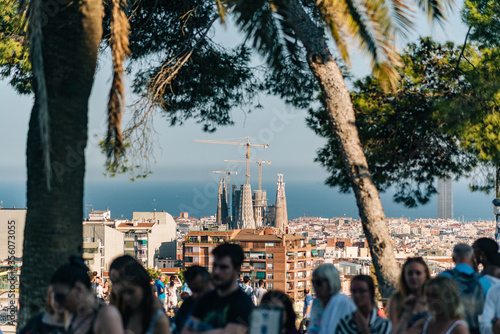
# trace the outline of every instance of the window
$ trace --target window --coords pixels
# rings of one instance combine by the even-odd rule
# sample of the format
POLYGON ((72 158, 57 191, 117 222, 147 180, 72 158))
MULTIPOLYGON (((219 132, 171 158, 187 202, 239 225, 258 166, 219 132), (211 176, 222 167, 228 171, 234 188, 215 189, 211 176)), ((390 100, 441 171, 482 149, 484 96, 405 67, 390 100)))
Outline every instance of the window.
POLYGON ((197 242, 198 240, 197 236, 190 236, 189 238, 190 242, 197 242))
POLYGON ((272 283, 267 283, 267 289, 269 290, 273 290, 274 288, 274 284, 272 283))
POLYGON ((267 279, 270 280, 274 279, 274 274, 272 273, 267 273, 267 279))
POLYGON ((185 262, 188 263, 193 263, 193 257, 189 256, 187 257, 185 257, 185 262))
POLYGON ((272 259, 275 257, 273 255, 275 254, 272 253, 267 253, 267 259, 272 259))
POLYGON ((273 263, 267 263, 267 269, 274 269, 274 267, 273 263))
POLYGON ((185 247, 185 253, 193 253, 193 247, 185 247))
POLYGON ((208 236, 201 236, 201 242, 203 243, 207 243, 208 241, 208 236))
POLYGON ((275 243, 273 242, 266 242, 265 245, 267 247, 274 247, 275 245, 275 243))
POLYGON ((254 268, 254 269, 259 270, 265 270, 266 266, 265 263, 259 262, 254 262, 252 263, 254 268))
POLYGON ((257 272, 256 274, 256 278, 259 279, 265 279, 266 275, 265 274, 267 273, 263 272, 257 272))

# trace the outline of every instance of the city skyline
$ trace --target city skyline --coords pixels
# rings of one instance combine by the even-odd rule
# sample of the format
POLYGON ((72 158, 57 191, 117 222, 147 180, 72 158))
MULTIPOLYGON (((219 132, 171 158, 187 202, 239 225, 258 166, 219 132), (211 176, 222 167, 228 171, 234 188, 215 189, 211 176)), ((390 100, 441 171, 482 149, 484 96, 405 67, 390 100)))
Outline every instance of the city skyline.
MULTIPOLYGON (((258 99, 264 109, 258 109, 247 115, 240 110, 233 110, 235 125, 231 127, 221 127, 213 134, 203 133, 200 125, 188 120, 184 126, 169 127, 166 121, 157 115, 154 125, 160 147, 156 147, 151 167, 153 173, 144 181, 139 181, 132 185, 144 185, 150 182, 198 181, 204 183, 213 181, 210 175, 212 170, 220 170, 230 167, 239 168, 239 174, 234 176, 234 184, 242 184, 244 176, 244 165, 229 164, 223 161, 228 159, 243 160, 244 154, 240 147, 236 147, 195 143, 193 139, 225 139, 248 136, 271 145, 266 149, 256 149, 251 152, 251 160, 269 160, 273 163, 263 168, 263 181, 272 182, 278 174, 284 174, 288 184, 303 181, 323 183, 328 175, 325 169, 315 162, 316 150, 323 146, 326 141, 316 135, 305 124, 306 111, 290 108, 277 98, 262 96, 258 99)), ((6 184, 17 181, 26 184, 25 154, 27 131, 32 102, 32 96, 19 96, 8 86, 6 81, 0 81, 0 94, 4 119, 9 121, 0 123, 0 146, 6 159, 0 160, 0 184, 6 184)), ((106 109, 110 72, 109 55, 101 55, 100 69, 96 77, 89 105, 89 140, 86 151, 87 167, 86 182, 97 182, 112 187, 122 182, 128 182, 129 175, 122 175, 114 179, 103 177, 105 157, 100 152, 97 146, 97 135, 104 135, 106 128, 106 109)), ((431 33, 439 40, 452 40, 462 43, 466 30, 459 20, 459 13, 454 13, 444 29, 430 27, 423 16, 418 22, 419 32, 423 37, 431 33)), ((368 60, 354 51, 352 62, 352 72, 356 79, 368 74, 368 60)), ((234 38, 233 30, 218 28, 219 40, 234 38)), ((333 203, 340 196, 337 189, 328 189, 323 192, 333 203)), ((251 166, 252 188, 256 190, 257 166, 251 166)), ((134 99, 129 90, 127 94, 127 103, 131 104, 134 99)), ((4 194, 0 199, 6 203, 11 200, 4 194)), ((22 206, 25 202, 15 199, 15 205, 22 206)), ((16 192, 25 192, 24 186, 16 192)), ((132 78, 127 76, 128 84, 132 78)))

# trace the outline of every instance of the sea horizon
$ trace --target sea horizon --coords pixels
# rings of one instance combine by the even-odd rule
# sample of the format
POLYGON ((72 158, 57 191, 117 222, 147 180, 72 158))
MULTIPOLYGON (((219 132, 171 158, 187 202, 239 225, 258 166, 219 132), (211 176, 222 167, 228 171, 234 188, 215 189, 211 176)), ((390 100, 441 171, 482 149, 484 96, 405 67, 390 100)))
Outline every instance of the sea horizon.
MULTIPOLYGON (((90 210, 110 210, 112 218, 132 218, 132 212, 163 210, 178 217, 180 212, 188 212, 190 217, 198 217, 214 215, 216 211, 218 182, 214 180, 202 181, 164 181, 144 180, 133 182, 110 179, 103 181, 87 181, 85 187, 83 218, 87 218, 90 210)), ((327 218, 338 217, 360 218, 353 193, 342 194, 335 188, 328 187, 321 181, 287 181, 286 186, 287 209, 289 219, 310 216, 327 218)), ((453 187, 454 207, 454 219, 460 221, 494 220, 492 200, 495 196, 482 193, 470 192, 464 183, 456 182, 453 187)), ((412 220, 422 218, 437 219, 437 195, 433 196, 428 204, 414 208, 407 208, 392 201, 392 191, 380 194, 386 217, 391 218, 403 217, 412 220)), ((0 206, 7 208, 21 208, 26 206, 26 187, 24 181, 0 181, 0 206)), ((268 204, 274 204, 276 195, 276 181, 263 181, 263 189, 267 191, 268 204)), ((252 184, 252 191, 258 188, 252 184)))

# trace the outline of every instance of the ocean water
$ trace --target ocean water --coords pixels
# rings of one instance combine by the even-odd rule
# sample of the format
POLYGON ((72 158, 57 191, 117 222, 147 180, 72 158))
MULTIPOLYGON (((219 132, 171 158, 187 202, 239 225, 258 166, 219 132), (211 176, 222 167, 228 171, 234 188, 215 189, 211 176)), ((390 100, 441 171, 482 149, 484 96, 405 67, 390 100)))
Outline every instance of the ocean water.
MULTIPOLYGON (((155 209, 159 211, 165 210, 174 216, 178 216, 180 212, 187 211, 190 216, 196 217, 213 215, 216 211, 218 182, 214 181, 199 182, 191 181, 145 181, 131 182, 108 179, 100 182, 87 182, 84 200, 84 217, 91 209, 100 210, 109 209, 113 218, 125 217, 131 219, 133 211, 151 211, 155 209)), ((325 186, 321 181, 287 181, 286 186, 287 207, 289 219, 305 216, 334 217, 347 217, 360 218, 353 194, 339 194, 337 189, 325 186)), ((471 193, 467 188, 465 183, 454 183, 454 219, 469 221, 482 220, 494 220, 491 201, 494 196, 481 193, 471 193)), ((436 195, 427 205, 413 209, 409 209, 392 201, 392 194, 388 192, 381 195, 386 217, 406 217, 411 219, 422 218, 437 218, 437 199, 436 195)), ((11 182, 1 181, 0 186, 0 207, 26 207, 26 192, 24 182, 11 182)), ((263 182, 263 188, 267 190, 268 204, 274 204, 276 193, 276 182, 263 182)))

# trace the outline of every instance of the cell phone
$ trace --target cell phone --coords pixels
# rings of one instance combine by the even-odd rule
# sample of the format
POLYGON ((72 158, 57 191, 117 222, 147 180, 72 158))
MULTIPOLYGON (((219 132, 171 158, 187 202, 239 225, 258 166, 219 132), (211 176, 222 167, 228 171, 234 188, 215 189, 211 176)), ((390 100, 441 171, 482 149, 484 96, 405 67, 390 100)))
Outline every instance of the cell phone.
POLYGON ((249 334, 280 334, 282 327, 282 315, 283 309, 279 307, 270 305, 261 305, 253 310, 250 317, 250 325, 249 334))

